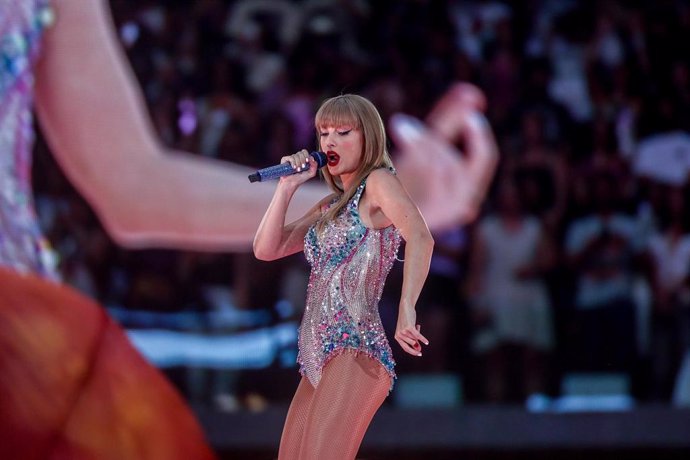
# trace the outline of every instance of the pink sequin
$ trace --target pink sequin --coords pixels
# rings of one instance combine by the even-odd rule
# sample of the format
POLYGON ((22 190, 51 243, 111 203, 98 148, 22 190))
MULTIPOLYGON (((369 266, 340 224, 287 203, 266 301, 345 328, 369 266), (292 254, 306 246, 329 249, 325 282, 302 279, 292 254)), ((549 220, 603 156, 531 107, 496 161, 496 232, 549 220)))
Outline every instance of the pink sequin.
POLYGON ((393 225, 382 229, 366 228, 359 217, 358 205, 366 184, 363 180, 350 202, 338 217, 326 225, 322 233, 318 235, 315 226, 310 228, 305 237, 305 255, 312 268, 309 281, 305 311, 300 329, 298 361, 302 375, 306 376, 315 387, 319 383, 323 367, 331 358, 345 350, 352 350, 365 353, 380 362, 391 376, 391 387, 395 377, 394 368, 395 364, 390 346, 381 322, 378 307, 386 278, 395 260, 401 239, 399 231, 393 225))
POLYGON ((22 272, 32 272, 54 280, 58 279, 51 250, 39 227, 34 207, 30 180, 32 151, 34 136, 32 116, 33 88, 33 66, 38 56, 43 30, 52 22, 53 12, 47 0, 0 0, 0 264, 22 272))

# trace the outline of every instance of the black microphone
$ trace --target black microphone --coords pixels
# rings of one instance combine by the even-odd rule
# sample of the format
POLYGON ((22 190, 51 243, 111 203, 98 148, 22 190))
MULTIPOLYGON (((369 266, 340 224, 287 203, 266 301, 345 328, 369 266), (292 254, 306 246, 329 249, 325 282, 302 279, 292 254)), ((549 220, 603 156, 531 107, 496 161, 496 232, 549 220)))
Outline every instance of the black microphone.
MULTIPOLYGON (((281 164, 260 169, 248 176, 250 182, 259 182, 276 179, 297 173, 290 163, 286 162, 281 164)), ((319 151, 310 151, 310 156, 316 161, 318 168, 325 167, 329 160, 327 154, 319 151)), ((300 172, 308 171, 306 169, 300 172)))

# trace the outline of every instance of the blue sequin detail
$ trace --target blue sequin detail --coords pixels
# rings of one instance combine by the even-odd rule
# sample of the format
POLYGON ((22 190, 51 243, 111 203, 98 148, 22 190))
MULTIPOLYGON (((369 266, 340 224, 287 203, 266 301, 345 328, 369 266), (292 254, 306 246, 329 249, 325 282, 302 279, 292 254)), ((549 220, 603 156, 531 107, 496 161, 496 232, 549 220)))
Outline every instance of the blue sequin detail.
POLYGON ((312 268, 309 283, 304 317, 300 328, 298 361, 300 365, 300 372, 308 378, 315 387, 318 383, 323 366, 335 355, 345 350, 352 350, 365 353, 380 362, 391 377, 391 388, 395 377, 395 363, 378 311, 378 305, 386 278, 395 259, 401 238, 397 229, 392 226, 381 229, 370 229, 363 224, 359 215, 358 205, 366 184, 366 180, 359 185, 353 197, 340 214, 333 221, 326 224, 320 235, 313 225, 305 236, 305 255, 312 268))
POLYGON ((22 272, 31 272, 53 280, 60 280, 56 268, 56 258, 38 224, 31 187, 31 164, 34 135, 32 110, 34 90, 34 65, 40 53, 42 35, 46 27, 54 22, 54 13, 48 0, 0 0, 0 265, 22 272))
MULTIPOLYGON (((45 28, 54 22, 54 13, 48 2, 43 1, 27 6, 34 8, 25 25, 18 27, 13 27, 6 33, 0 35, 0 95, 2 95, 19 80, 19 77, 30 72, 33 59, 37 50, 36 46, 45 28)), ((3 6, 4 11, 8 6, 3 6)), ((22 6, 15 6, 16 9, 22 6)))

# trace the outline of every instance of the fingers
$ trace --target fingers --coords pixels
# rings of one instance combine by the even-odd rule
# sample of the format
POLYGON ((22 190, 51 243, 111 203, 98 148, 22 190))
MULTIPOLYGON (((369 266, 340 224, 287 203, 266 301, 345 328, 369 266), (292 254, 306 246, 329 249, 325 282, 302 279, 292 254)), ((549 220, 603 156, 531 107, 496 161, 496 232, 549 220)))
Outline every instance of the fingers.
POLYGON ((467 83, 457 83, 448 90, 433 107, 426 120, 430 128, 453 144, 462 138, 465 127, 470 123, 474 123, 482 118, 481 114, 486 110, 486 99, 482 91, 475 86, 467 83))
MULTIPOLYGON (((434 106, 424 122, 408 115, 397 113, 392 116, 389 121, 389 132, 394 141, 402 147, 402 153, 415 150, 409 147, 420 148, 427 144, 439 151, 447 151, 466 134, 465 131, 469 129, 473 132, 486 127, 488 123, 482 113, 486 110, 486 99, 482 91, 474 85, 460 82, 454 85, 444 94, 434 106), (444 150, 438 146, 445 146, 444 150)), ((454 154, 460 153, 455 149, 454 154)))
POLYGON ((483 114, 486 107, 486 99, 479 88, 466 83, 460 83, 453 86, 442 96, 425 121, 403 114, 395 114, 389 118, 389 133, 396 146, 396 164, 399 177, 422 212, 430 228, 443 229, 449 226, 474 221, 478 215, 480 207, 496 168, 498 154, 490 127, 483 114), (456 143, 463 140, 463 152, 459 150, 456 143))
POLYGON ((472 84, 464 82, 458 82, 451 86, 447 93, 449 96, 459 100, 461 104, 471 108, 482 112, 486 111, 487 105, 486 97, 481 89, 472 84))
POLYGON ((406 328, 400 331, 396 332, 395 337, 396 340, 404 351, 415 356, 422 356, 421 347, 421 342, 429 346, 429 341, 419 332, 420 326, 417 324, 416 329, 410 328, 406 328))
POLYGON ((419 142, 428 136, 424 124, 419 120, 414 117, 400 113, 392 115, 389 122, 389 131, 391 136, 396 143, 401 145, 403 153, 407 150, 403 147, 419 142))
POLYGON ((486 97, 480 88, 468 83, 461 82, 453 85, 447 90, 435 104, 429 115, 430 118, 438 117, 448 117, 454 112, 462 110, 485 112, 487 108, 487 104, 486 97))
MULTIPOLYGON (((415 154, 418 148, 426 148, 433 149, 434 153, 434 158, 440 156, 445 159, 452 159, 458 157, 459 151, 443 137, 433 130, 422 121, 412 116, 400 113, 397 113, 391 116, 389 123, 389 131, 392 138, 397 144, 400 144, 400 150, 406 155, 415 154)), ((422 153, 421 155, 428 161, 428 154, 422 153)))
POLYGON ((426 337, 421 334, 420 330, 421 326, 419 325, 416 326, 415 335, 416 339, 420 341, 426 345, 429 345, 429 341, 426 337))
POLYGON ((311 165, 312 161, 311 157, 309 153, 306 149, 303 149, 298 152, 292 155, 283 157, 281 159, 281 163, 290 163, 295 171, 300 172, 309 169, 311 165))
POLYGON ((414 356, 422 356, 421 347, 418 342, 408 337, 396 333, 395 338, 396 340, 404 351, 414 356))

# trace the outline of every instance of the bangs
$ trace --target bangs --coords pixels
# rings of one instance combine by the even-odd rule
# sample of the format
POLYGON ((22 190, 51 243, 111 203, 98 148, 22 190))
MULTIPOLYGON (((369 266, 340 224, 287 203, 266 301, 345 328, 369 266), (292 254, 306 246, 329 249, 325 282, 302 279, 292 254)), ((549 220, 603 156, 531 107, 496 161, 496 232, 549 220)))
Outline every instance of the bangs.
POLYGON ((315 127, 317 130, 330 127, 335 127, 347 125, 355 129, 361 129, 361 123, 350 100, 344 97, 338 96, 326 101, 319 109, 315 116, 315 127))

